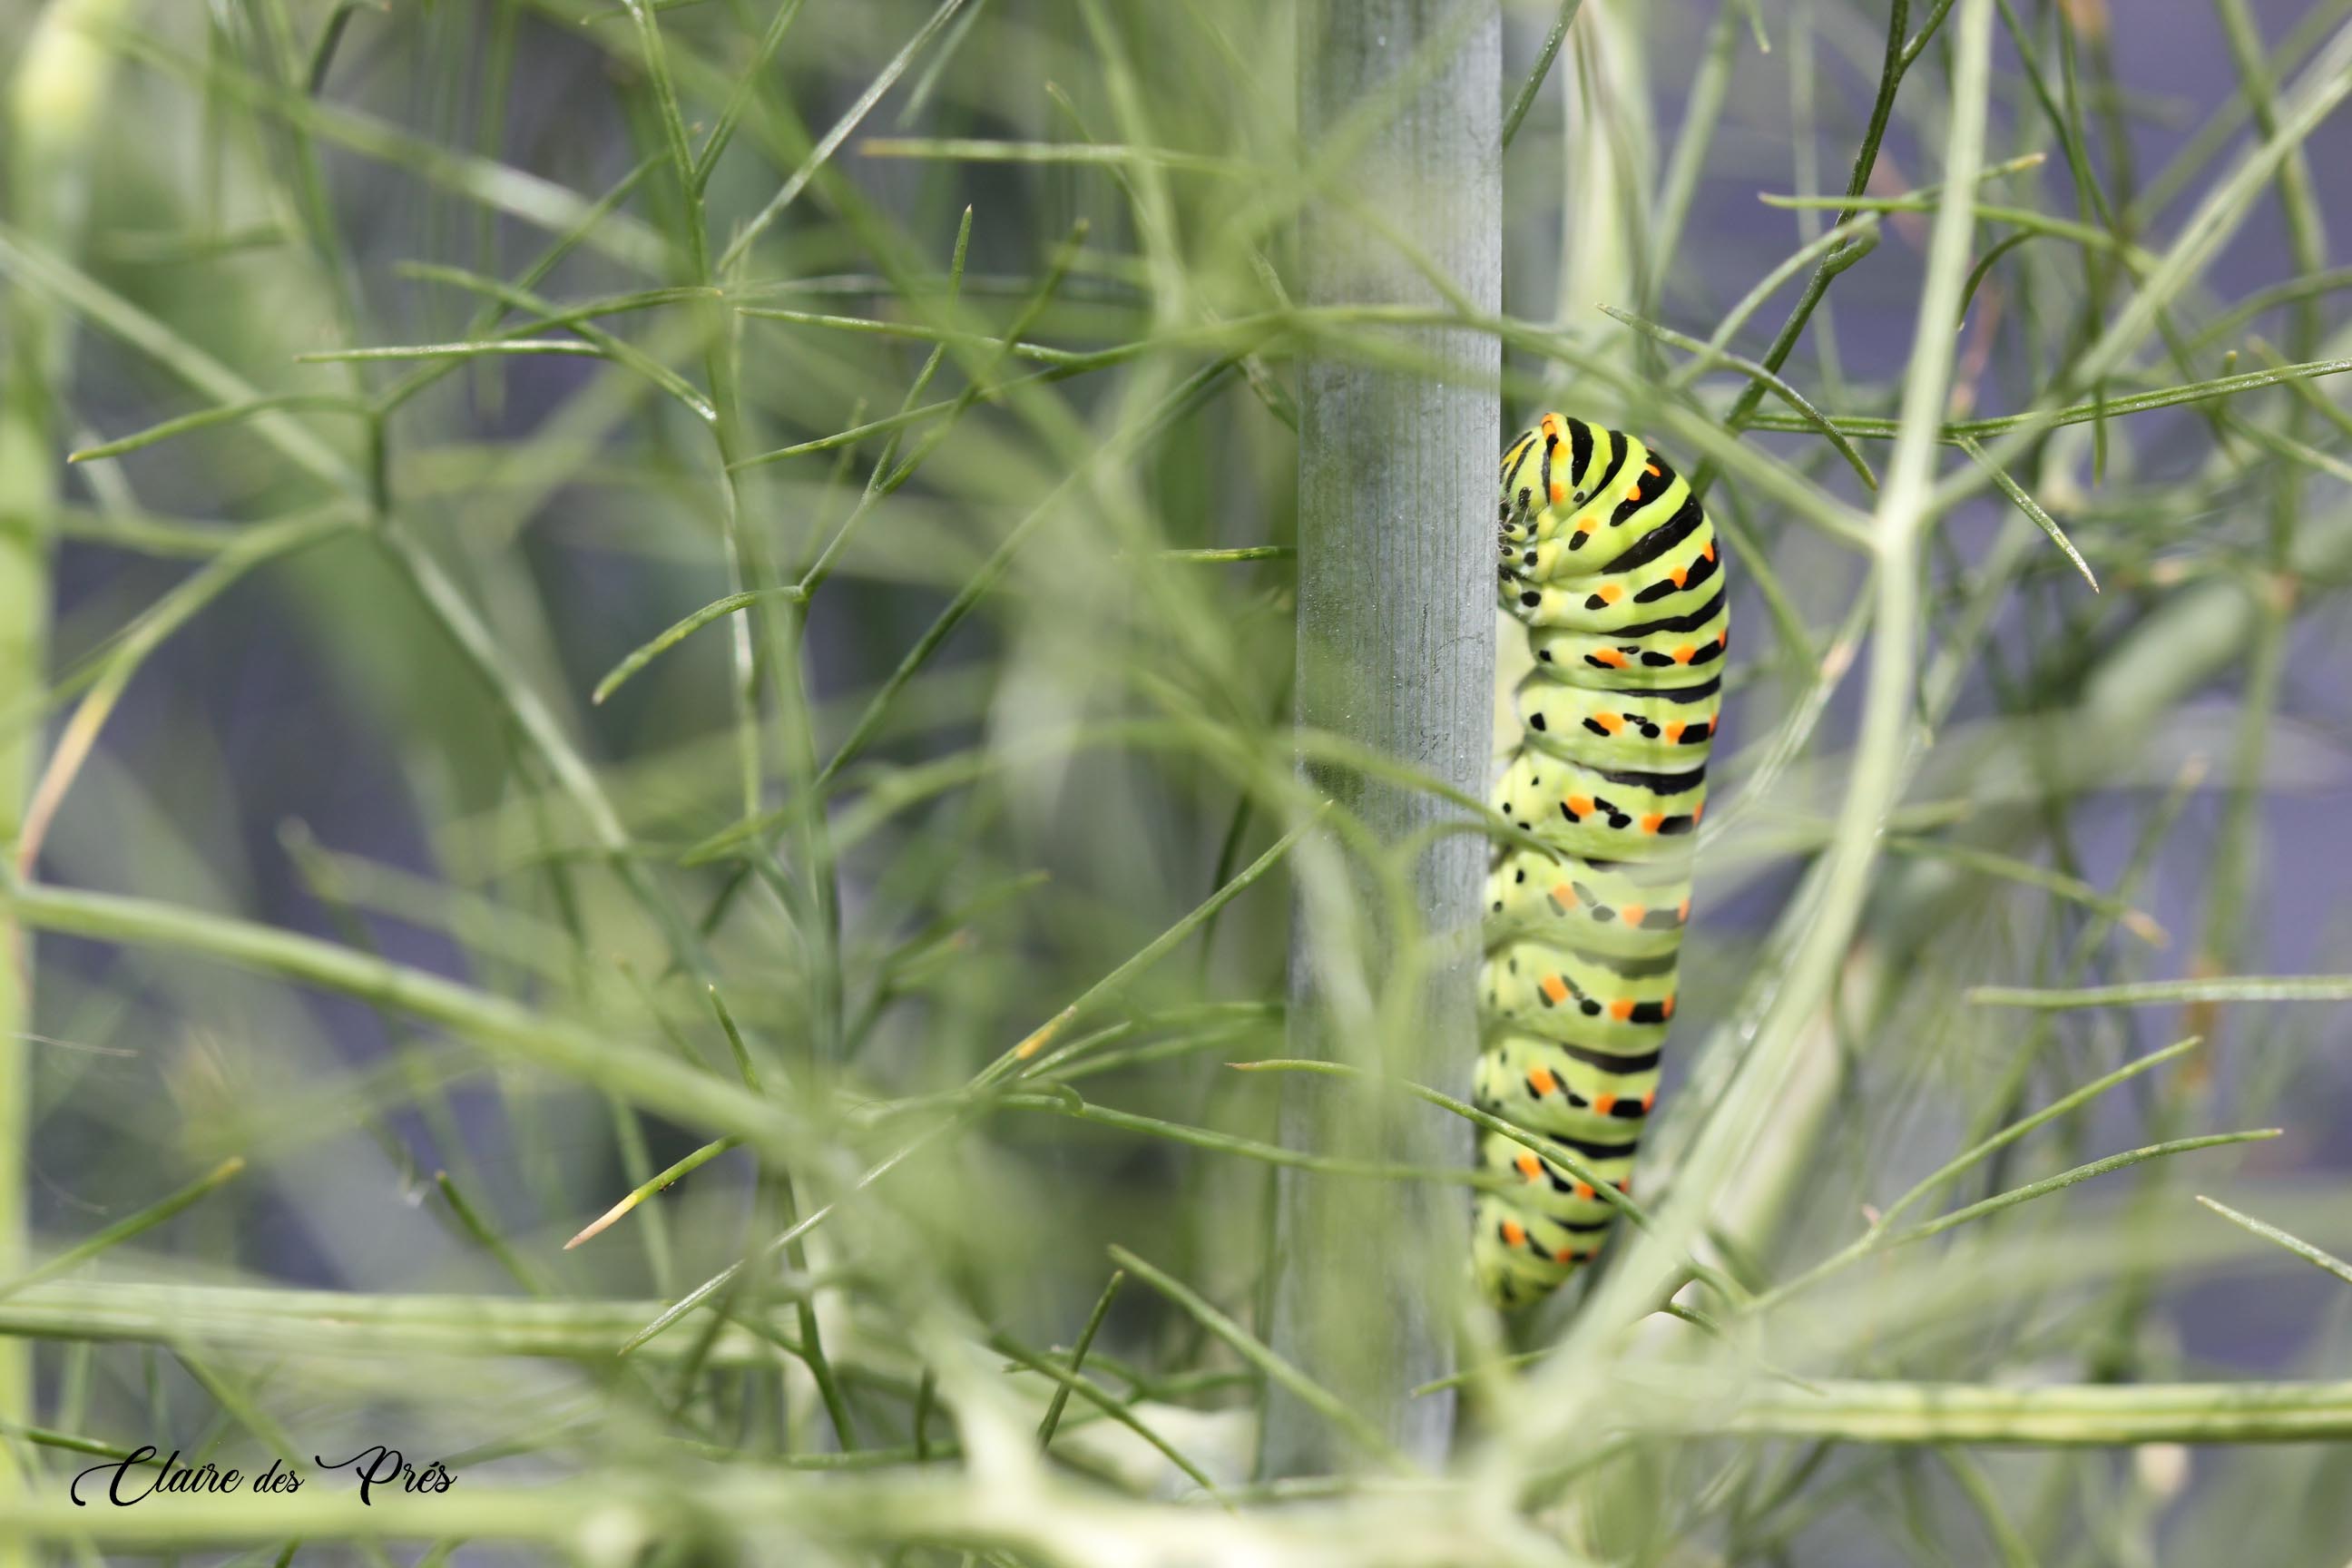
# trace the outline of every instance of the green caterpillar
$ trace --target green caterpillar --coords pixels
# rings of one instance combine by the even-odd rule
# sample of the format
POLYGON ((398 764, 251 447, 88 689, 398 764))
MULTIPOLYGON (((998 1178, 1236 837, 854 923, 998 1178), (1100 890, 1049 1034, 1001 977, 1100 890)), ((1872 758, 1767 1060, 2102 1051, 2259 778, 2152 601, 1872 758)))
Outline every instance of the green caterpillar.
MULTIPOLYGON (((1675 1007, 1677 956, 1689 910, 1690 836, 1704 812, 1706 766, 1717 721, 1727 620, 1724 572, 1714 531, 1689 483, 1638 439, 1551 413, 1511 443, 1501 460, 1501 603, 1527 626, 1535 668, 1514 694, 1523 731, 1495 797, 1498 811, 1546 847, 1499 849, 1490 871, 1475 1103, 1574 1154, 1586 1170, 1624 1193, 1643 1126, 1654 1103, 1660 1053, 1675 1007)), ((1511 1139, 1489 1131, 1481 1138, 1484 1168, 1517 1184, 1479 1197, 1474 1232, 1474 1268, 1486 1299, 1507 1310, 1536 1301, 1600 1250, 1614 1212, 1583 1179, 1511 1139)))

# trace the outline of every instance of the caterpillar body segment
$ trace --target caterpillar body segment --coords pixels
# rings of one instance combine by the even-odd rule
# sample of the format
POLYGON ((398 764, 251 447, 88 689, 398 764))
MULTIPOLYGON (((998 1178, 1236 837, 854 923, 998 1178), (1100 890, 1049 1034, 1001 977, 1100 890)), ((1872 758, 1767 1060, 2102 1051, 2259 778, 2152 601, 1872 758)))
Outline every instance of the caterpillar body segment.
MULTIPOLYGON (((1672 864, 1606 864, 1519 849, 1502 856, 1489 875, 1486 949, 1490 956, 1516 941, 1533 939, 1554 950, 1629 959, 1672 959, 1677 954, 1689 909, 1687 881, 1672 864)), ((1493 989, 1500 977, 1488 974, 1484 984, 1493 989)))
MULTIPOLYGON (((1549 826, 1547 837, 1560 849, 1591 858, 1613 858, 1629 827, 1643 836, 1671 837, 1691 832, 1704 811, 1705 765, 1680 771, 1600 767, 1549 755, 1524 745, 1507 766, 1495 805, 1528 832, 1549 826)), ((1672 763, 1688 763, 1688 757, 1675 757, 1672 763)), ((1687 750, 1704 754, 1704 746, 1687 750)))
POLYGON ((1514 1184, 1477 1200, 1473 1263, 1483 1291, 1499 1308, 1528 1306, 1598 1253, 1615 1211, 1586 1177, 1627 1191, 1643 1124, 1655 1105, 1661 1051, 1675 1006, 1678 953, 1689 913, 1690 844, 1705 809, 1706 764, 1717 726, 1728 623, 1724 563, 1713 529, 1685 479, 1637 438, 1549 413, 1504 451, 1499 513, 1500 601, 1527 627, 1535 668, 1514 694, 1521 729, 1494 795, 1496 807, 1544 847, 1505 847, 1491 865, 1480 998, 1484 1047, 1475 1083, 1475 1103, 1533 1134, 1579 1171, 1496 1132, 1482 1136, 1482 1165, 1514 1184))
MULTIPOLYGON (((1713 720, 1695 711, 1687 690, 1596 689, 1570 686, 1538 676, 1522 684, 1514 698, 1526 751, 1604 768, 1672 769, 1695 753, 1690 748, 1705 746, 1712 738, 1713 720)), ((1710 682, 1698 701, 1715 695, 1710 682)))
POLYGON ((1711 673, 1727 649, 1727 612, 1720 594, 1688 616, 1664 617, 1617 631, 1592 631, 1572 626, 1532 626, 1529 642, 1540 672, 1559 671, 1562 676, 1591 671, 1612 688, 1633 690, 1685 689, 1693 671, 1711 673))

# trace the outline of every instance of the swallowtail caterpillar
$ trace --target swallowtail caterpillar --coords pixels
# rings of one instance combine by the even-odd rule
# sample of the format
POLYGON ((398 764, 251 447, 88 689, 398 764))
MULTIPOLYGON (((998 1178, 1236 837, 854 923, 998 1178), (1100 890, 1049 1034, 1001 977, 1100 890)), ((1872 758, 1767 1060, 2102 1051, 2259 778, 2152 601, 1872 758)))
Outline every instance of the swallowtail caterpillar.
MULTIPOLYGON (((1577 1156, 1585 1169, 1625 1192, 1643 1123, 1654 1104, 1661 1050, 1675 1009, 1678 952, 1689 910, 1691 837, 1704 810, 1706 766, 1717 721, 1727 621, 1723 563, 1714 531, 1688 481, 1639 439, 1552 413, 1511 442, 1501 461, 1501 603, 1526 627, 1535 667, 1514 694, 1521 731, 1494 798, 1498 811, 1545 847, 1501 847, 1489 870, 1476 1104, 1577 1156)), ((1481 1137, 1482 1165, 1516 1184, 1477 1200, 1473 1265, 1486 1299, 1506 1310, 1535 1302, 1600 1250, 1614 1212, 1583 1179, 1509 1138, 1489 1131, 1481 1137)))

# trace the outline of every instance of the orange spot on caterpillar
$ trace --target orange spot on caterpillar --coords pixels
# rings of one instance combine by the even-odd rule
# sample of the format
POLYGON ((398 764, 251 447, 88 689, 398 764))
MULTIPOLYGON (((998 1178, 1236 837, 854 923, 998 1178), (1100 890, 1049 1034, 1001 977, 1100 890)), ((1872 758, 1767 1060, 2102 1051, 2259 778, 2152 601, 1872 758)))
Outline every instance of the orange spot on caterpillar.
POLYGON ((1612 1112, 1618 1098, 1612 1094, 1601 1094, 1593 1100, 1591 1109, 1597 1115, 1607 1116, 1612 1112))
POLYGON ((1553 1260, 1558 1264, 1564 1266, 1570 1266, 1581 1260, 1580 1257, 1572 1248, 1563 1247, 1553 1255, 1553 1260))
POLYGON ((1591 657, 1608 668, 1622 668, 1626 665, 1626 655, 1612 647, 1593 650, 1591 657))
POLYGON ((1612 1017, 1619 1021, 1630 1020, 1633 1008, 1633 1004, 1631 1000, 1622 998, 1612 1002, 1609 1010, 1612 1017))
POLYGON ((1625 721, 1622 715, 1611 713, 1595 715, 1595 721, 1605 731, 1612 735, 1621 732, 1625 725, 1625 721))
POLYGON ((1687 576, 1686 569, 1677 568, 1669 573, 1669 578, 1677 589, 1683 588, 1685 584, 1687 576))
POLYGON ((1566 498, 1566 488, 1563 482, 1555 479, 1549 487, 1549 500, 1556 505, 1564 501, 1566 498))
POLYGON ((1564 880, 1556 885, 1551 890, 1551 896, 1564 907, 1572 907, 1578 902, 1570 882, 1564 880))
POLYGON ((1700 801, 1694 805, 1691 815, 1693 824, 1695 827, 1702 820, 1705 808, 1705 801, 1700 801))
POLYGON ((1678 742, 1685 727, 1680 721, 1664 724, 1663 731, 1665 739, 1670 744, 1678 742))
POLYGON ((1596 590, 1596 595, 1608 605, 1613 605, 1622 598, 1623 591, 1621 585, 1612 583, 1604 584, 1596 590))
POLYGON ((1677 918, 1687 921, 1690 909, 1690 900, 1686 898, 1680 901, 1677 907, 1677 918))
POLYGON ((1727 647, 1727 626, 1719 632, 1717 641, 1719 647, 1727 647))
POLYGON ((1589 516, 1578 524, 1575 531, 1581 535, 1589 535, 1593 532, 1597 526, 1597 520, 1589 516))
POLYGON ((1580 819, 1594 811, 1594 804, 1591 797, 1580 796, 1570 796, 1564 804, 1572 817, 1580 819))
POLYGON ((1704 559, 1710 563, 1714 562, 1716 558, 1716 546, 1711 540, 1704 548, 1703 552, 1704 559))
POLYGON ((1566 1000, 1569 993, 1567 985, 1559 974, 1550 974, 1543 977, 1540 983, 1540 987, 1544 994, 1556 1005, 1566 1000))
POLYGON ((1664 819, 1663 814, 1646 814, 1641 819, 1641 828, 1646 834, 1656 834, 1664 819))
POLYGON ((1545 435, 1556 436, 1559 432, 1559 416, 1555 413, 1546 413, 1539 421, 1539 427, 1545 435))
POLYGON ((1669 1019, 1673 1016, 1675 1005, 1675 997, 1670 994, 1661 1002, 1661 1012, 1662 1017, 1669 1019))
POLYGON ((1593 1200, 1596 1195, 1594 1189, 1589 1184, 1581 1181, 1578 1181, 1573 1184, 1573 1195, 1580 1200, 1589 1202, 1593 1200))
POLYGON ((1642 493, 1640 485, 1636 483, 1628 489, 1623 499, 1629 501, 1636 501, 1640 500, 1642 493))
POLYGON ((1537 1098, 1546 1097, 1558 1087, 1558 1080, 1549 1069, 1539 1066, 1532 1069, 1527 1077, 1530 1086, 1537 1098))
POLYGON ((1676 649, 1672 656, 1675 663, 1681 665, 1687 665, 1695 655, 1696 650, 1694 647, 1687 645, 1676 649))
POLYGON ((1645 464, 1645 471, 1652 477, 1663 477, 1662 470, 1655 463, 1645 464))
POLYGON ((1502 1222, 1501 1234, 1507 1245, 1517 1247, 1525 1243, 1527 1236, 1525 1228, 1518 1221, 1507 1219, 1502 1222))
POLYGON ((1540 1178, 1542 1173, 1541 1161, 1531 1152, 1521 1152, 1515 1163, 1517 1168, 1527 1179, 1533 1181, 1540 1178))
POLYGON ((1646 911, 1646 907, 1637 903, 1622 905, 1620 911, 1622 921, 1629 926, 1638 926, 1646 911))
POLYGON ((1642 1099, 1643 1108, 1645 1113, 1649 1112, 1654 1107, 1656 1096, 1656 1092, 1654 1089, 1644 1093, 1642 1099))

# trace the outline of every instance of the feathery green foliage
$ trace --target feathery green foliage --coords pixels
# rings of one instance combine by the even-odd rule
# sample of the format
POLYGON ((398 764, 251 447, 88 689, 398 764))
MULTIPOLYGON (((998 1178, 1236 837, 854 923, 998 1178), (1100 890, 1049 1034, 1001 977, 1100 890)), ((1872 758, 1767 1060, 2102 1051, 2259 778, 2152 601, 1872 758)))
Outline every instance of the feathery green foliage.
MULTIPOLYGON (((2340 613, 2352 581, 2352 328, 2323 202, 2352 85, 2352 5, 2317 0, 2279 37, 2242 1, 2155 10, 2205 46, 2193 125, 2125 69, 2137 13, 2095 2, 1517 0, 1502 8, 1503 305, 1475 300, 1336 175, 1443 60, 1412 50, 1315 145, 1298 139, 1295 7, 1005 0, 21 1, 0 9, 8 159, 0 213, 0 1542, 13 1561, 239 1552, 253 1562, 442 1562, 477 1548, 648 1565, 750 1556, 883 1565, 1913 1561, 2341 1563, 2350 1553, 2341 1173, 2326 1163, 2344 932, 2311 916, 2312 791, 2341 788, 2340 613), (1467 1083, 1389 1082, 1285 1046, 1294 962, 1358 1040, 1410 1043, 1422 980, 1460 954, 1418 931, 1411 858, 1433 839, 1516 833, 1433 763, 1292 722, 1299 553, 1298 431, 1316 429, 1314 362, 1427 378, 1443 338, 1498 347, 1505 428, 1551 405, 1642 432, 1704 484, 1743 582, 1668 1089, 1604 1265, 1529 1321, 1486 1316, 1452 1253, 1371 1260, 1454 1293, 1446 1378, 1366 1368, 1401 1399, 1460 1399, 1449 1457, 1423 1464, 1311 1372, 1314 1327, 1277 1317, 1276 1178, 1445 1205, 1475 1189, 1467 1083), (77 1509, 68 1479, 146 1446, 252 1474, 290 1455, 305 1488, 77 1509), (1458 1165, 1286 1143, 1282 1095, 1388 1116, 1462 1151, 1458 1165), (459 1472, 446 1494, 375 1493, 311 1463, 383 1442, 459 1472), (1307 781, 1346 775, 1456 815, 1391 845, 1307 781), (1306 293, 1339 225, 1423 300, 1306 293), (1269 1401, 1328 1429, 1330 1474, 1257 1473, 1269 1401), (1555 275, 1612 289, 1554 315, 1555 275)), ((1440 45, 1492 9, 1429 1, 1440 45)))

